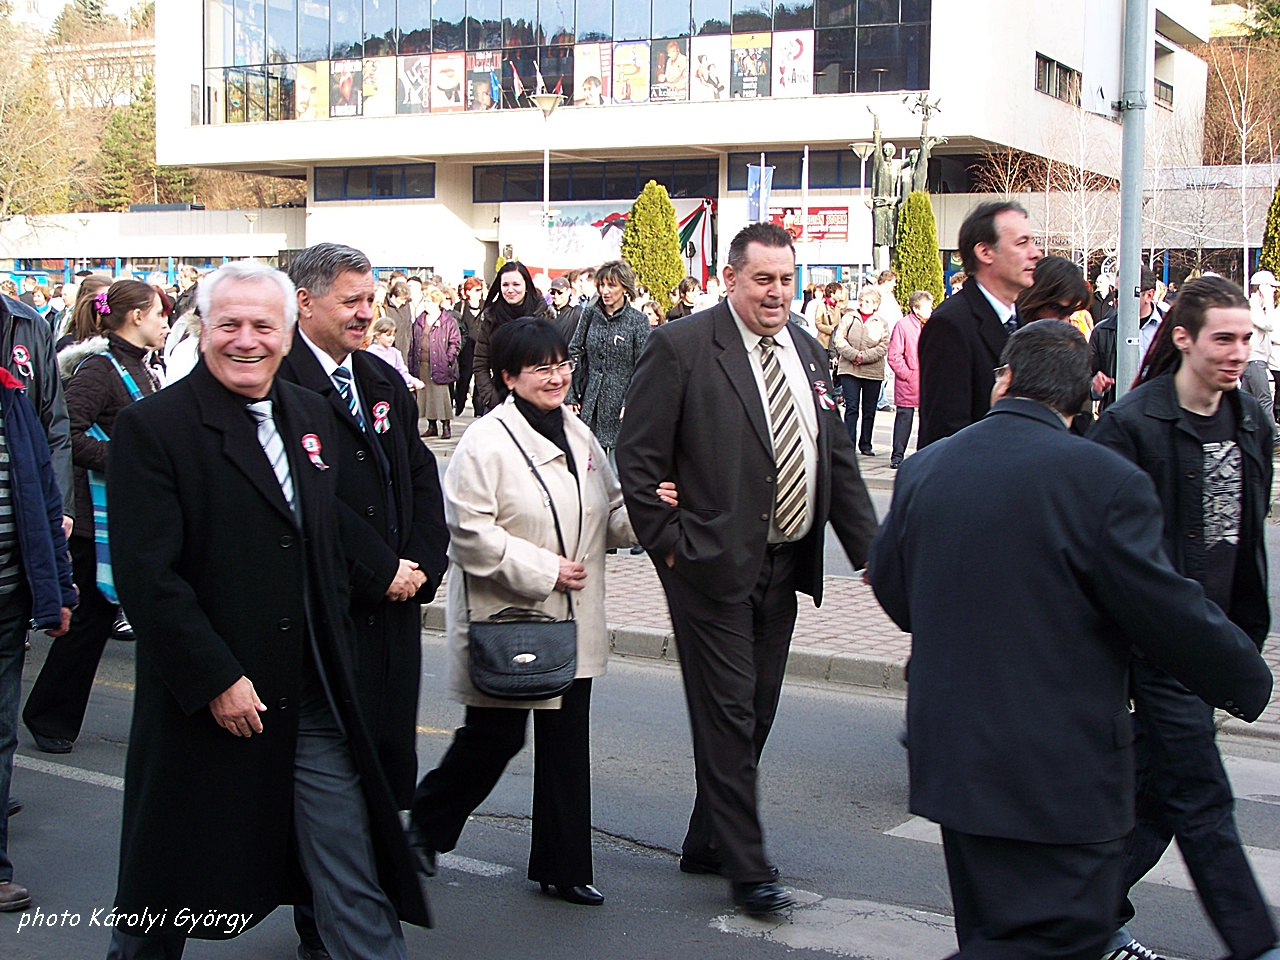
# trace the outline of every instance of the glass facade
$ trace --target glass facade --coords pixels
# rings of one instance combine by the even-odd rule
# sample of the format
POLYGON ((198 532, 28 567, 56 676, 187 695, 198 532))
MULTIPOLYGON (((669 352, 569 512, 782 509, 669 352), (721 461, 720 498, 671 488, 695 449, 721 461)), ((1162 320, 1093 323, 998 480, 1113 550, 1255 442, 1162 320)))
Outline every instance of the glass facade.
MULTIPOLYGON (((689 160, 630 162, 585 162, 552 164, 550 174, 550 200, 554 202, 592 200, 633 200, 651 179, 666 187, 672 198, 716 196, 718 188, 718 161, 714 159, 689 160)), ((477 166, 473 168, 473 202, 538 201, 542 199, 543 170, 540 164, 477 166)))
POLYGON ((351 200, 356 199, 372 200, 389 199, 429 199, 435 196, 435 164, 421 164, 339 167, 317 167, 314 171, 315 201, 351 200))
POLYGON ((928 89, 931 0, 204 0, 205 123, 215 123, 484 110, 515 106, 540 83, 565 95, 570 106, 928 89))

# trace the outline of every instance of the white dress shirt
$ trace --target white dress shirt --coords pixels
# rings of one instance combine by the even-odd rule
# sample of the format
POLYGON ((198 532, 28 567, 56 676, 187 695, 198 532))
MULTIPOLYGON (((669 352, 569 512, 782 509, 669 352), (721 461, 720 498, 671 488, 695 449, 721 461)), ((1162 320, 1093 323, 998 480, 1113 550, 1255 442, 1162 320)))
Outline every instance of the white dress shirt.
POLYGON ((979 282, 978 287, 995 311, 1000 324, 1003 326, 1014 316, 1015 310, 1013 305, 1007 305, 1000 301, 996 296, 991 293, 979 282))
POLYGON ((341 367, 345 369, 350 376, 351 388, 362 417, 368 423, 368 414, 364 407, 359 394, 359 389, 352 369, 349 354, 340 364, 334 361, 331 356, 314 344, 299 327, 298 332, 303 340, 317 358, 325 374, 332 383, 334 371, 341 367))
MULTIPOLYGON (((811 529, 816 513, 816 488, 818 468, 817 445, 818 423, 812 384, 788 328, 784 328, 774 335, 775 346, 774 351, 794 399, 799 421, 806 476, 806 518, 792 540, 802 539, 811 529)), ((760 396, 766 424, 772 431, 768 413, 769 407, 768 396, 762 365, 761 337, 749 330, 739 317, 730 302, 725 299, 739 331, 753 371, 760 396)), ((770 543, 779 543, 787 540, 771 518, 768 539, 770 543)))

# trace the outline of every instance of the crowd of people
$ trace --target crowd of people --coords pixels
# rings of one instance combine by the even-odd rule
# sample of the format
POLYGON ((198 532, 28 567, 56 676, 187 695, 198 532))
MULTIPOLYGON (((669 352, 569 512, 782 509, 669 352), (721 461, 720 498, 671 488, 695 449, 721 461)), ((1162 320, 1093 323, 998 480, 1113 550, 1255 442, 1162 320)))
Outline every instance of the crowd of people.
POLYGON ((1074 262, 1041 254, 1017 203, 979 205, 959 229, 965 276, 941 304, 919 289, 898 298, 893 270, 852 291, 839 281, 808 290, 797 315, 795 247, 785 229, 754 223, 732 239, 721 278, 681 280, 662 311, 620 259, 551 279, 506 261, 490 282, 394 274, 381 282, 363 252, 334 242, 307 247, 282 272, 255 261, 232 262, 201 278, 185 267, 177 284, 85 276, 36 305, 0 295, 0 911, 30 906, 7 853, 24 637, 31 623, 55 638, 20 717, 43 752, 73 751, 102 649, 112 636, 138 641, 111 960, 181 957, 186 937, 231 938, 291 903, 303 960, 406 957, 402 923, 431 924, 423 885, 535 729, 530 880, 568 904, 601 906, 591 849, 590 698, 607 665, 604 555, 621 548, 649 554, 668 601, 689 712, 697 786, 679 869, 726 878, 732 901, 750 915, 771 915, 795 904, 767 850, 756 797, 760 763, 777 710, 800 593, 821 604, 828 527, 899 627, 913 634, 907 726, 912 811, 941 824, 960 956, 1155 958, 1133 935, 1130 891, 1176 836, 1210 919, 1239 960, 1277 960, 1277 934, 1244 856, 1214 735, 1213 707, 1253 721, 1270 699, 1271 675, 1259 653, 1270 623, 1263 528, 1272 482, 1275 277, 1256 273, 1251 298, 1220 277, 1190 278, 1175 296, 1142 271, 1139 382, 1116 401, 1116 302, 1105 275, 1091 288, 1074 262), (538 698, 503 698, 481 689, 479 624, 572 622, 577 644, 568 685, 538 698), (444 581, 450 694, 466 711, 439 765, 419 778, 415 748, 420 669, 420 607, 444 581), (861 474, 878 410, 895 409, 890 466, 900 470, 888 518, 879 525, 861 474), (449 439, 468 402, 475 415, 442 472, 424 438, 449 439), (227 927, 186 930, 175 923, 181 908, 236 917, 227 927), (906 456, 918 412, 918 453, 906 456))

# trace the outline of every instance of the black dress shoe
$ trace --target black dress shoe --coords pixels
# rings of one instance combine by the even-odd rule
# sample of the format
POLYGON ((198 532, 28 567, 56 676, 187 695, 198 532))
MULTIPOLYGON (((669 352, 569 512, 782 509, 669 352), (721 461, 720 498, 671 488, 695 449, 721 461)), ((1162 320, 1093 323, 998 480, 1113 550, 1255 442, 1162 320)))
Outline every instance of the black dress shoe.
POLYGON ((733 900, 736 905, 743 908, 747 913, 756 915, 774 913, 794 905, 795 901, 791 894, 778 883, 771 881, 753 883, 745 883, 735 882, 731 883, 733 900))
MULTIPOLYGON (((709 874, 723 877, 723 863, 718 860, 709 860, 682 856, 679 863, 680 871, 691 874, 709 874)), ((772 877, 776 879, 779 875, 778 867, 771 865, 770 868, 772 877)))
POLYGON ((22 811, 24 804, 20 799, 10 796, 8 803, 7 815, 11 817, 22 811))
POLYGON ((602 905, 605 898, 593 885, 585 885, 569 887, 541 883, 541 889, 543 893, 549 893, 554 890, 554 895, 569 903, 581 905, 602 905))
POLYGON ((74 740, 58 737, 47 737, 33 732, 32 736, 38 748, 43 752, 54 754, 63 754, 70 753, 74 746, 74 740))
POLYGON ((410 827, 406 832, 406 839, 413 854, 417 868, 422 874, 428 877, 436 877, 437 869, 437 852, 417 827, 410 827))

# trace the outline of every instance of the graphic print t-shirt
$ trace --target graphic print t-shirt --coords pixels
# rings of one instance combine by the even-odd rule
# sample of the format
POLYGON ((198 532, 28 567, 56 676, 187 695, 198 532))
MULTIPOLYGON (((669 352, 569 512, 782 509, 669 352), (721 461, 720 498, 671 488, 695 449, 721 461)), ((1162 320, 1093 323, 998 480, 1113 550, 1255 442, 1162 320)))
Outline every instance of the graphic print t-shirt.
POLYGON ((1199 435, 1203 445, 1203 540, 1206 554, 1205 575, 1202 583, 1208 597, 1229 614, 1241 525, 1243 484, 1241 451, 1236 441, 1236 426, 1234 413, 1229 403, 1223 399, 1215 415, 1203 416, 1186 411, 1187 416, 1199 435))

